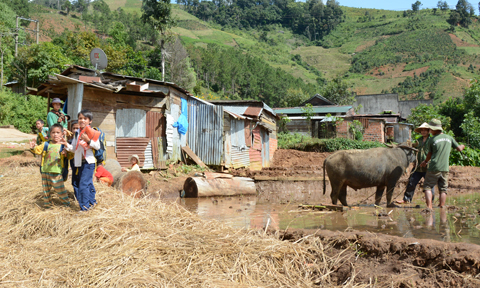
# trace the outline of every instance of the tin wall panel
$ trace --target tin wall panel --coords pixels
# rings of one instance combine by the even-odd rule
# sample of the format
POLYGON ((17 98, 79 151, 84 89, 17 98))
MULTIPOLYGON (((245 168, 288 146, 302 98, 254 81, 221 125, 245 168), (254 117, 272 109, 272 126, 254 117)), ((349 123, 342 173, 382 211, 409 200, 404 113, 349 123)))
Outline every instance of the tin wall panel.
POLYGON ((68 99, 67 102, 67 113, 70 117, 71 115, 71 120, 77 120, 78 118, 78 114, 82 109, 83 96, 84 92, 84 87, 83 83, 78 83, 76 84, 72 84, 67 86, 68 99))
MULTIPOLYGON (((232 167, 231 148, 232 150, 231 141, 230 129, 225 129, 228 127, 223 127, 225 128, 224 133, 224 159, 225 167, 229 168, 232 167)), ((228 121, 228 126, 230 122, 230 117, 226 117, 228 118, 224 121, 228 121)))
POLYGON ((397 123, 390 123, 387 125, 395 127, 394 128, 394 142, 399 143, 403 143, 409 140, 411 140, 411 132, 412 126, 411 124, 397 123))
POLYGON ((143 166, 140 166, 141 168, 146 169, 152 169, 156 167, 154 167, 153 156, 152 143, 151 139, 148 140, 150 140, 144 152, 144 161, 143 166))
POLYGON ((231 119, 230 124, 230 129, 231 141, 232 147, 242 148, 246 147, 245 132, 245 121, 240 119, 239 120, 235 119, 231 119))
POLYGON ((267 129, 261 129, 262 145, 262 167, 269 167, 270 165, 269 146, 269 138, 268 131, 265 130, 267 129))
POLYGON ((270 151, 269 149, 270 154, 269 152, 270 157, 270 161, 273 161, 275 151, 277 150, 277 139, 275 139, 271 137, 270 137, 269 141, 270 151))
POLYGON ((139 167, 143 167, 145 160, 145 151, 150 142, 150 139, 145 137, 143 138, 122 138, 118 137, 120 138, 116 138, 117 156, 117 160, 122 167, 129 167, 131 166, 128 160, 129 157, 134 154, 138 155, 140 160, 139 167))
MULTIPOLYGON (((173 128, 172 141, 172 152, 171 157, 170 159, 174 161, 181 161, 181 144, 180 135, 177 128, 173 128)), ((171 110, 171 114, 173 118, 173 123, 177 122, 178 119, 180 115, 180 110, 181 112, 180 106, 176 104, 171 104, 170 108, 171 110)))
POLYGON ((247 147, 244 147, 244 149, 240 149, 237 147, 232 147, 231 152, 231 158, 232 162, 231 167, 235 168, 236 169, 244 167, 249 167, 250 165, 250 157, 249 150, 251 150, 247 147))
POLYGON ((253 131, 253 143, 252 147, 249 151, 250 161, 250 169, 253 170, 261 170, 262 168, 262 144, 260 128, 258 125, 253 131))
POLYGON ((189 113, 188 117, 189 121, 188 134, 187 140, 189 148, 207 165, 221 165, 224 158, 224 146, 223 135, 224 115, 222 106, 208 105, 191 98, 189 101, 189 113))
POLYGON ((146 111, 138 109, 118 109, 116 112, 116 137, 146 137, 146 111))

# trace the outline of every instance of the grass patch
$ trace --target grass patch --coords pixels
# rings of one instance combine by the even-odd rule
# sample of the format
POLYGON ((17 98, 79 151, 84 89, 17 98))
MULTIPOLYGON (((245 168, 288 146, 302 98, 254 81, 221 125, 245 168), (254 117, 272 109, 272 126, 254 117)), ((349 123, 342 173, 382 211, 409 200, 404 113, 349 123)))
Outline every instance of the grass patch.
POLYGON ((480 47, 457 47, 457 49, 465 51, 467 54, 472 55, 476 55, 480 54, 480 47))
POLYGON ((21 155, 24 151, 25 150, 20 150, 13 148, 0 148, 0 159, 3 158, 7 158, 13 156, 21 155))
POLYGON ((291 149, 309 152, 334 152, 340 150, 363 149, 368 149, 378 147, 385 147, 384 143, 377 142, 365 141, 361 141, 343 138, 326 139, 322 139, 314 138, 297 133, 292 134, 290 133, 278 133, 278 145, 279 149, 291 149))
POLYGON ((318 70, 326 72, 324 77, 331 79, 348 71, 350 67, 349 63, 351 56, 344 54, 340 53, 339 48, 334 48, 326 49, 322 47, 314 46, 310 46, 306 47, 300 47, 296 49, 291 51, 292 54, 297 54, 301 55, 303 60, 310 65, 311 65, 318 69, 318 70))
POLYGON ((423 63, 411 63, 407 64, 403 70, 404 71, 410 71, 415 70, 420 68, 429 66, 431 68, 440 68, 444 66, 444 62, 441 60, 434 60, 436 61, 431 61, 423 63))

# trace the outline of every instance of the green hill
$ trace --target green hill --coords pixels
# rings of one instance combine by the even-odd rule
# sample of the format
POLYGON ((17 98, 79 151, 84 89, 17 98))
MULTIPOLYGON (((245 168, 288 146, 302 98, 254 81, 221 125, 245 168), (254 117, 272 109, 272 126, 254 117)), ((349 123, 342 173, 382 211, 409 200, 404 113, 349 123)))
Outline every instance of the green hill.
MULTIPOLYGON (((373 94, 385 92, 396 92, 406 99, 425 99, 433 98, 437 101, 442 101, 450 96, 457 97, 463 94, 463 89, 469 85, 470 80, 479 75, 480 61, 480 28, 476 18, 468 29, 458 26, 453 30, 447 22, 449 11, 420 10, 415 14, 405 16, 403 11, 395 11, 342 7, 346 20, 337 26, 332 32, 321 40, 321 46, 312 45, 307 37, 296 34, 278 25, 270 25, 260 29, 246 29, 242 30, 224 27, 211 22, 205 22, 190 14, 177 5, 173 5, 178 24, 173 30, 186 46, 190 45, 206 48, 208 44, 217 44, 223 46, 236 47, 245 53, 260 57, 273 67, 277 67, 309 83, 316 84, 319 73, 328 80, 341 76, 350 86, 352 90, 360 94, 373 94)), ((105 0, 112 10, 121 8, 128 12, 141 13, 141 0, 105 0)), ((77 19, 72 19, 78 26, 81 22, 77 19)))

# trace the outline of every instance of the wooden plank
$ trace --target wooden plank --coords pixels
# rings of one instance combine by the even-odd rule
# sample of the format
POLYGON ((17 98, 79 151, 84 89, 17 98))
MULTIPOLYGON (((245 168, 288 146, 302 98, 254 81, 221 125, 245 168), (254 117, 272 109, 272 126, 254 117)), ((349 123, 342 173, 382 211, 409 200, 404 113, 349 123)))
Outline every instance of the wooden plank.
POLYGON ((188 146, 183 146, 182 149, 196 164, 200 166, 205 168, 207 167, 198 157, 188 146))
MULTIPOLYGON (((255 176, 254 179, 256 181, 323 181, 324 179, 323 177, 312 177, 292 176, 266 176, 258 175, 260 176, 255 176)), ((324 180, 329 181, 328 176, 324 180)))
POLYGON ((306 204, 301 204, 297 207, 304 209, 319 210, 344 211, 344 206, 339 205, 325 204, 312 205, 306 204))

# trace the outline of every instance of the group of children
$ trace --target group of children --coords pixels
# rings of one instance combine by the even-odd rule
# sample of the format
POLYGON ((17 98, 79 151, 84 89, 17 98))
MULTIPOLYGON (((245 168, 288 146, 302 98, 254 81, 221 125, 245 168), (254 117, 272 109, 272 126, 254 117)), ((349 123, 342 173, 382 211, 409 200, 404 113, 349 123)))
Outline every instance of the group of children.
MULTIPOLYGON (((30 144, 31 151, 35 154, 42 155, 41 166, 42 183, 44 195, 44 204, 46 208, 51 207, 53 193, 51 190, 55 191, 63 204, 70 207, 70 203, 64 183, 68 175, 68 158, 70 161, 70 165, 72 169, 72 185, 74 189, 74 194, 79 204, 81 211, 87 211, 92 208, 97 204, 96 197, 96 191, 93 182, 93 176, 96 176, 97 181, 105 183, 110 187, 113 183, 113 179, 112 174, 103 167, 102 163, 98 163, 94 155, 94 150, 99 150, 101 145, 99 140, 90 139, 87 134, 85 128, 90 125, 93 119, 93 115, 91 111, 86 109, 78 112, 78 120, 71 121, 71 129, 73 133, 70 140, 66 139, 69 116, 64 113, 61 109, 61 102, 59 98, 55 98, 52 102, 53 109, 48 113, 47 118, 48 128, 44 126, 44 121, 40 119, 36 121, 36 126, 38 134, 36 141, 32 140, 30 144)), ((138 156, 132 155, 136 157, 136 162, 138 162, 138 156)))

